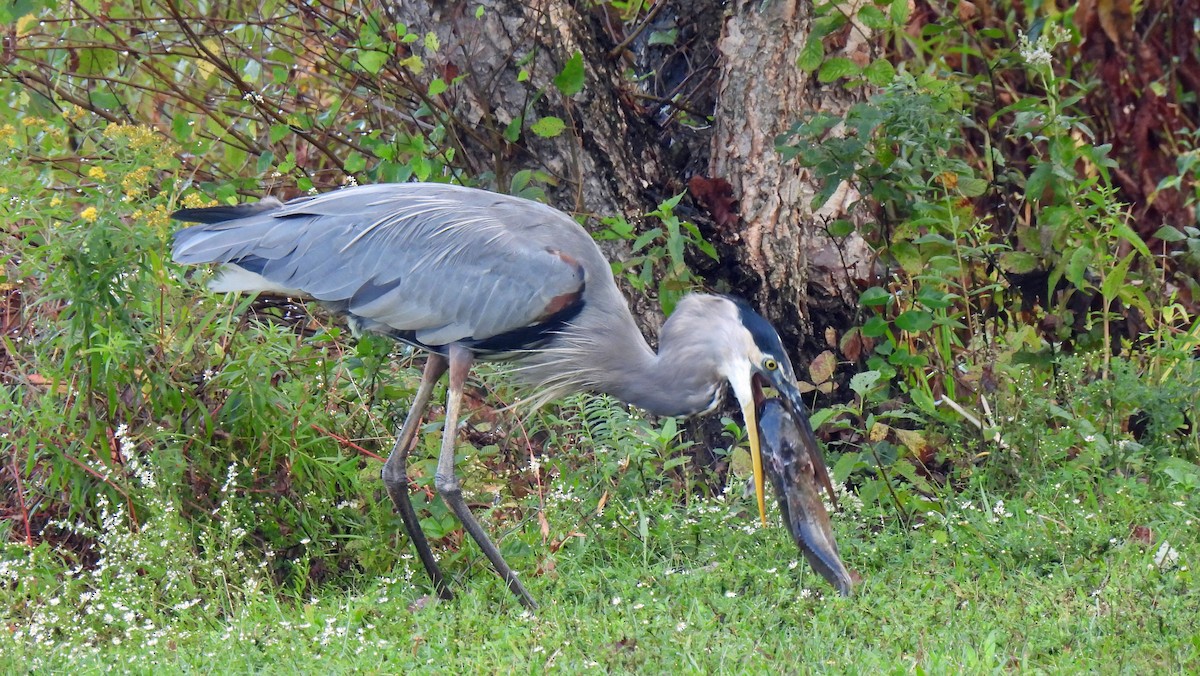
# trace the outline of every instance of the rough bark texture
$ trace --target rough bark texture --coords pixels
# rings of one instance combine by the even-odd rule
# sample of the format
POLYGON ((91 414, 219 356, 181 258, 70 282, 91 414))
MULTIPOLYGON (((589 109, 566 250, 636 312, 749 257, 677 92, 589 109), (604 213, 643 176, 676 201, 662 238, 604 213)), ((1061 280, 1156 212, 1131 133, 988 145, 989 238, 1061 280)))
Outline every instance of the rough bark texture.
MULTIPOLYGON (((812 15, 812 3, 802 0, 763 3, 752 0, 735 2, 718 44, 721 55, 721 76, 712 147, 712 175, 728 180, 740 202, 741 227, 737 231, 742 261, 758 282, 753 295, 788 340, 799 342, 813 332, 803 313, 811 294, 825 313, 841 314, 852 299, 849 292, 851 278, 861 278, 871 256, 861 240, 852 240, 840 251, 819 226, 824 220, 843 216, 848 202, 854 199, 844 185, 827 204, 814 211, 810 206, 818 188, 813 177, 794 163, 784 162, 776 149, 776 140, 807 110, 843 111, 849 102, 844 92, 815 86, 815 80, 795 67, 807 39, 812 15)), ((858 49, 857 41, 844 49, 858 49)))

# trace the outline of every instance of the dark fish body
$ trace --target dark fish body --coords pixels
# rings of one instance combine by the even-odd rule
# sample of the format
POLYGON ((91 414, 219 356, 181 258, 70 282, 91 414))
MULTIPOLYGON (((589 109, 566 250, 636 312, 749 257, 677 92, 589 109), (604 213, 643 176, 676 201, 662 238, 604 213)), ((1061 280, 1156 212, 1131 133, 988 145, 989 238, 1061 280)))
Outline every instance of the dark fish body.
POLYGON ((821 494, 822 489, 829 490, 832 499, 832 490, 827 469, 820 451, 806 444, 796 421, 779 399, 766 399, 761 406, 759 416, 760 443, 765 473, 776 491, 784 520, 794 540, 811 566, 845 596, 851 595, 853 579, 841 560, 821 494))

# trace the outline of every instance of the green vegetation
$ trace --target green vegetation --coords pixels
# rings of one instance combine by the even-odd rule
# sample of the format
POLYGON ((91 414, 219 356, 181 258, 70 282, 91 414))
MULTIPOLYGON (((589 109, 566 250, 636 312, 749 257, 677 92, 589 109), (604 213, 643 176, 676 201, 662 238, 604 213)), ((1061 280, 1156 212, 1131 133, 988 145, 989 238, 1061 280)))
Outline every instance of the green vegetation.
POLYGON ((15 670, 92 672, 118 663, 135 672, 173 670, 294 672, 448 670, 455 671, 540 670, 551 666, 568 671, 870 671, 920 668, 928 672, 1049 669, 1068 671, 1189 671, 1200 661, 1193 569, 1200 512, 1196 491, 1175 483, 1158 489, 1131 478, 1090 482, 1071 470, 1044 477, 1041 485, 1003 499, 983 480, 973 482, 946 506, 906 530, 885 513, 851 504, 835 524, 846 562, 866 580, 855 597, 842 600, 805 565, 781 528, 757 529, 752 500, 719 495, 681 508, 669 493, 643 495, 628 475, 617 498, 579 485, 585 472, 548 479, 544 501, 549 545, 531 527, 508 535, 535 553, 518 563, 544 607, 534 616, 522 610, 476 552, 452 569, 463 585, 455 602, 430 602, 428 584, 415 561, 402 561, 383 576, 350 575, 342 588, 327 586, 305 591, 271 581, 269 573, 287 555, 300 561, 319 555, 320 542, 288 555, 245 545, 256 524, 237 520, 233 502, 243 500, 244 488, 231 481, 218 511, 231 519, 200 538, 201 560, 176 545, 193 537, 193 525, 170 511, 146 521, 135 535, 119 510, 108 515, 90 566, 80 567, 44 545, 31 551, 10 544, 2 568, 11 632, 0 638, 0 656, 15 670))
MULTIPOLYGON (((527 103, 512 120, 484 119, 468 133, 447 98, 464 80, 434 62, 447 47, 378 13, 312 8, 311 25, 286 12, 292 3, 232 4, 203 18, 178 15, 178 5, 148 1, 141 10, 166 17, 148 32, 115 2, 102 32, 79 28, 96 3, 72 3, 73 18, 50 18, 43 2, 18 2, 0 73, 0 458, 5 518, 0 524, 0 663, 10 672, 305 671, 748 671, 1198 671, 1200 663, 1194 571, 1200 548, 1200 317, 1195 306, 1200 165, 1193 133, 1178 133, 1174 174, 1157 182, 1156 206, 1177 198, 1193 220, 1146 225, 1117 176, 1115 155, 1080 109, 1101 82, 1052 59, 1081 42, 1069 17, 997 13, 999 25, 964 33, 945 17, 908 34, 907 2, 861 5, 855 18, 823 6, 799 65, 822 83, 874 88, 843 115, 814 113, 779 141, 780 152, 824 178, 822 200, 845 180, 862 195, 852 217, 824 224, 835 241, 863 237, 883 271, 862 288, 855 319, 807 368, 843 511, 833 517, 843 558, 864 580, 855 597, 840 600, 804 563, 782 528, 760 529, 737 472, 742 431, 729 419, 708 464, 675 420, 648 421, 606 398, 577 397, 534 413, 489 408, 510 399, 502 372, 477 378, 459 451, 470 502, 544 607, 534 616, 517 606, 432 490, 436 416, 413 459, 416 509, 460 596, 437 603, 379 483, 380 460, 420 378, 416 354, 383 339, 352 340, 326 316, 290 302, 217 296, 201 291, 207 272, 182 270, 168 259, 172 209, 237 200, 274 182, 303 191, 354 180, 462 180, 538 198, 554 180, 532 159, 537 143, 574 131, 543 104, 584 92, 592 69, 575 50, 550 76, 520 70, 527 103), (825 55, 852 18, 884 36, 867 65, 825 55), (462 159, 464 138, 495 152, 485 166, 462 159)), ((680 195, 640 219, 604 214, 596 236, 630 246, 617 275, 667 308, 699 281, 688 256, 717 257, 680 195)), ((611 2, 612 16, 635 25, 654 11, 641 2, 611 2)))

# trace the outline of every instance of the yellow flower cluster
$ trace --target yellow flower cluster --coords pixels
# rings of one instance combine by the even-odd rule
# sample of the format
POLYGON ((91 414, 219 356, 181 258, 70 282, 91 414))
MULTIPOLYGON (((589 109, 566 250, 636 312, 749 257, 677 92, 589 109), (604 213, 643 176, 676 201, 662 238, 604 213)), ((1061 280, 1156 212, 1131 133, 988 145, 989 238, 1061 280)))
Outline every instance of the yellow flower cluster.
POLYGON ((80 218, 90 223, 94 223, 98 218, 98 212, 95 207, 89 206, 80 213, 80 218))
POLYGON ((151 210, 147 211, 139 209, 132 212, 131 217, 135 220, 145 220, 146 224, 153 228, 160 230, 165 230, 170 221, 169 213, 164 205, 158 204, 151 210))
POLYGON ((98 166, 92 166, 87 172, 87 176, 98 181, 103 181, 107 179, 107 175, 104 169, 98 166))
POLYGON ((166 167, 174 155, 179 152, 179 147, 166 139, 149 127, 141 125, 132 125, 113 123, 107 126, 103 133, 105 137, 111 140, 125 140, 133 150, 149 150, 154 152, 156 167, 166 167))
POLYGON ((17 144, 16 134, 16 130, 14 126, 10 124, 5 124, 0 127, 0 142, 3 142, 11 148, 15 148, 17 144))
POLYGON ((62 111, 63 118, 71 122, 77 123, 87 115, 87 111, 78 105, 72 105, 71 107, 62 111))
POLYGON ((202 194, 195 192, 190 192, 183 197, 182 202, 183 206, 187 208, 198 208, 214 206, 220 203, 216 200, 205 198, 202 194))
POLYGON ((150 179, 150 175, 153 170, 151 167, 143 165, 125 175, 122 179, 122 186, 126 200, 132 200, 145 191, 150 179))

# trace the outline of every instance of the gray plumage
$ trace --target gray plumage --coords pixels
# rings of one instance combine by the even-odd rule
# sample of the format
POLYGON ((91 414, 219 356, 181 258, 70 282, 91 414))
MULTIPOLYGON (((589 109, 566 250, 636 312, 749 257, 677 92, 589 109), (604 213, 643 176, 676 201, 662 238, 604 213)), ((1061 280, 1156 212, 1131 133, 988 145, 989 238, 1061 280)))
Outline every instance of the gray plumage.
MULTIPOLYGON (((407 498, 406 457, 435 382, 449 370, 446 422, 436 481, 439 491, 518 597, 532 607, 533 601, 465 507, 453 465, 454 433, 464 380, 475 359, 505 359, 517 362, 513 372, 531 389, 529 400, 535 404, 580 390, 608 393, 657 415, 689 415, 714 409, 729 383, 746 419, 759 487, 763 484, 753 406, 764 384, 778 389, 791 410, 806 415, 790 362, 774 329, 742 300, 698 293, 684 297, 660 331, 658 352, 653 351, 637 327, 616 284, 609 264, 585 229, 561 211, 524 199, 454 185, 413 183, 354 187, 283 203, 269 198, 255 204, 180 210, 173 217, 198 224, 176 232, 173 254, 178 263, 222 263, 222 270, 209 286, 218 291, 266 292, 312 298, 347 316, 354 328, 386 334, 430 351, 425 376, 384 471, 384 481, 440 594, 450 596, 407 498)), ((760 517, 766 520, 759 491, 760 517)))

